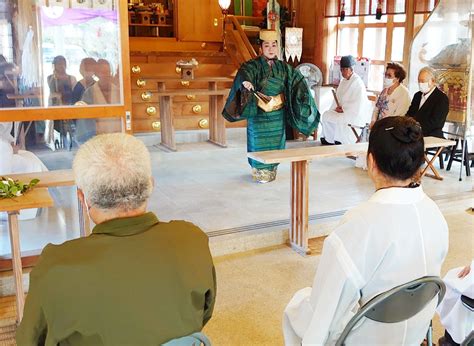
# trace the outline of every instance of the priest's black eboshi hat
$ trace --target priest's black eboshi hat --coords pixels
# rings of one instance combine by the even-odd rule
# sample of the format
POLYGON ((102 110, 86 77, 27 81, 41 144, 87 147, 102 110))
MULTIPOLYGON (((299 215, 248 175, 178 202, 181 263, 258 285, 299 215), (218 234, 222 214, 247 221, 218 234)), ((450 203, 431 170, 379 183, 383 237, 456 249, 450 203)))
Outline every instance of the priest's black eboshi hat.
POLYGON ((343 68, 349 68, 354 66, 355 64, 355 60, 353 56, 349 55, 347 56, 342 56, 340 62, 340 67, 343 68))

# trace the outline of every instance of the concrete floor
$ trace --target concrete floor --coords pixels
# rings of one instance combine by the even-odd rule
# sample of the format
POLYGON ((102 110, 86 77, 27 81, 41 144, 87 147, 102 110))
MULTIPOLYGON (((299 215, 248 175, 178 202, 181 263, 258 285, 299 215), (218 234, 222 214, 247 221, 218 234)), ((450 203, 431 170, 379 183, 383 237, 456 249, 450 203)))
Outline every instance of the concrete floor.
MULTIPOLYGON (((246 156, 245 129, 236 129, 230 132, 229 147, 224 149, 206 142, 178 144, 178 152, 168 152, 155 145, 157 137, 149 136, 141 137, 148 146, 151 154, 155 188, 149 203, 149 210, 155 212, 161 220, 185 219, 199 226, 206 232, 213 232, 271 222, 289 220, 290 164, 280 164, 277 180, 269 184, 260 185, 252 182, 246 156)), ((373 192, 373 186, 365 171, 354 167, 354 161, 344 158, 335 158, 315 161, 310 164, 310 193, 309 214, 319 216, 336 212, 341 213, 367 199, 373 192)), ((79 236, 75 188, 63 187, 50 190, 56 202, 54 208, 44 209, 39 217, 32 220, 22 221, 20 225, 22 252, 40 249, 50 242, 59 243, 79 236)), ((472 191, 473 183, 472 177, 464 178, 462 182, 458 181, 459 164, 454 164, 451 172, 441 171, 446 180, 440 181, 424 177, 423 188, 432 198, 472 191)), ((41 150, 36 153, 50 169, 70 168, 74 152, 41 150)), ((10 250, 6 223, 0 216, 0 256, 8 254, 10 250)), ((287 146, 300 146, 315 145, 315 142, 293 142, 287 146)), ((327 230, 318 226, 313 229, 313 234, 327 234, 327 230)))

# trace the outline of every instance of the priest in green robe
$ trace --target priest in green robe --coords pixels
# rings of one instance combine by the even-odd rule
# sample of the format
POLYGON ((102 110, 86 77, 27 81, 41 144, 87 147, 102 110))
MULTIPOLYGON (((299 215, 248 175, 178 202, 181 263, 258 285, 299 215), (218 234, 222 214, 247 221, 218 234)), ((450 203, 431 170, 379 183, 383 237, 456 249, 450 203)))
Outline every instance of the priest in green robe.
MULTIPOLYGON (((278 48, 276 32, 271 30, 261 30, 260 37, 262 54, 258 57, 243 64, 236 75, 233 85, 222 114, 229 121, 247 120, 247 150, 250 152, 283 149, 285 148, 285 129, 287 124, 304 135, 309 136, 318 127, 320 116, 309 89, 301 73, 288 64, 277 59, 278 48)), ((276 177, 278 164, 264 164, 249 158, 254 180, 260 183, 272 182, 276 177)))

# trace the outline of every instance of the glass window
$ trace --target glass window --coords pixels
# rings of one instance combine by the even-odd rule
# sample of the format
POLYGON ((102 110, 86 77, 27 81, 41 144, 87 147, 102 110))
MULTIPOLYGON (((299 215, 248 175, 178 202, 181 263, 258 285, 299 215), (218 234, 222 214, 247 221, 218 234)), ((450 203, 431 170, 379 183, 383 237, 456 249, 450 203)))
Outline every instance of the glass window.
POLYGON ((38 0, 31 1, 9 0, 8 3, 16 8, 16 13, 5 12, 0 27, 0 55, 11 40, 12 53, 4 55, 10 67, 0 74, 0 81, 9 80, 8 85, 1 90, 5 100, 0 105, 3 108, 40 107, 110 104, 123 105, 122 87, 123 83, 118 73, 121 62, 121 54, 118 0, 100 1, 46 1, 38 0))
MULTIPOLYGON (((11 61, 13 58, 13 50, 12 41, 11 26, 8 22, 4 20, 0 20, 0 53, 7 61, 11 61)), ((1 11, 0 14, 1 16, 1 11)))
MULTIPOLYGON (((360 20, 360 17, 356 16, 346 16, 343 22, 339 20, 340 25, 341 24, 358 24, 360 20)), ((347 12, 346 13, 347 15, 347 12)))
POLYGON ((358 28, 343 28, 339 30, 339 35, 338 50, 337 55, 349 55, 358 56, 358 51, 357 49, 358 45, 358 28))
POLYGON ((370 90, 381 91, 383 88, 383 81, 384 77, 385 65, 372 64, 370 67, 369 73, 369 77, 368 88, 370 90))
POLYGON ((371 13, 368 11, 370 10, 369 5, 369 1, 356 1, 356 14, 363 15, 371 13))
POLYGON ((372 15, 364 16, 364 22, 367 23, 387 23, 387 19, 388 17, 386 14, 382 15, 381 19, 379 20, 376 19, 375 14, 372 15))
POLYGON ((386 32, 386 28, 366 28, 364 31, 363 56, 368 58, 372 60, 385 60, 386 32))
POLYGON ((398 15, 394 15, 393 18, 394 22, 398 22, 396 23, 402 22, 402 23, 406 22, 406 15, 404 14, 396 14, 398 15))
POLYGON ((406 3, 406 1, 404 0, 397 0, 393 2, 392 2, 391 6, 388 6, 388 12, 393 13, 405 13, 406 3))
POLYGON ((399 62, 403 61, 404 45, 404 40, 405 28, 403 27, 397 27, 393 29, 392 44, 392 53, 391 60, 394 61, 399 61, 399 62))

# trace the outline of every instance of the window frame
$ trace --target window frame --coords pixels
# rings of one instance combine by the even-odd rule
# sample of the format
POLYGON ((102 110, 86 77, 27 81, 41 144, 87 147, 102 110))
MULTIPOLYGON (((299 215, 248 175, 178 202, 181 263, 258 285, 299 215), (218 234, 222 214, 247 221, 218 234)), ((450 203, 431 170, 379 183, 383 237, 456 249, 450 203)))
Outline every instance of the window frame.
POLYGON ((122 118, 122 129, 127 132, 132 131, 126 127, 127 114, 131 114, 131 83, 128 22, 128 8, 127 3, 121 0, 117 0, 119 16, 118 24, 120 33, 122 64, 120 71, 122 75, 123 99, 121 104, 114 105, 82 106, 29 107, 13 108, 0 108, 0 121, 22 121, 53 120, 81 119, 92 118, 98 119, 107 118, 122 118))

